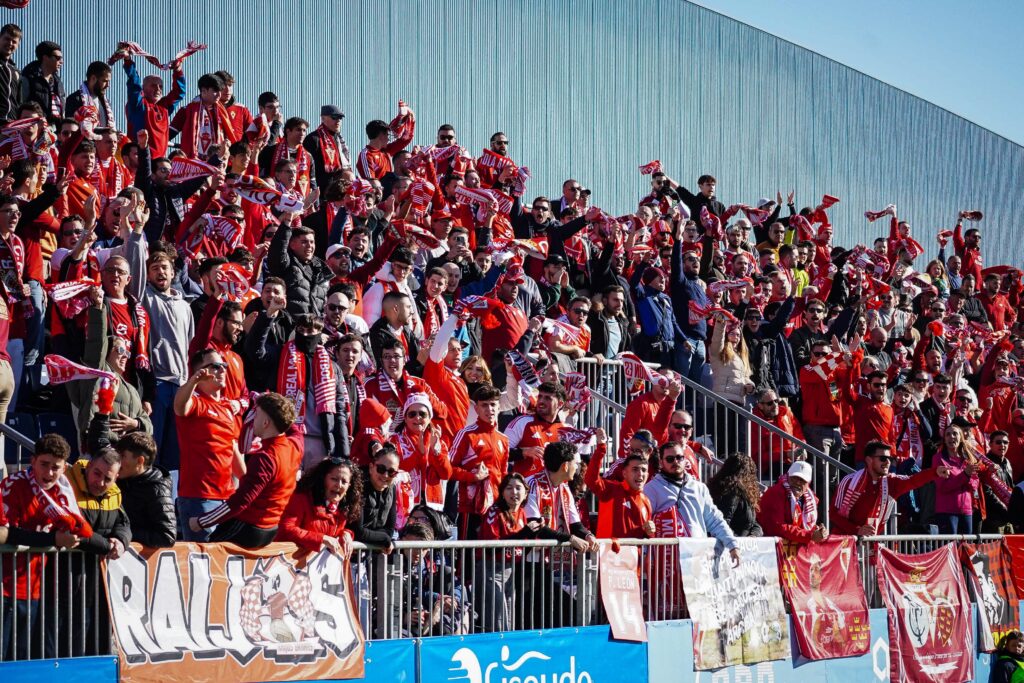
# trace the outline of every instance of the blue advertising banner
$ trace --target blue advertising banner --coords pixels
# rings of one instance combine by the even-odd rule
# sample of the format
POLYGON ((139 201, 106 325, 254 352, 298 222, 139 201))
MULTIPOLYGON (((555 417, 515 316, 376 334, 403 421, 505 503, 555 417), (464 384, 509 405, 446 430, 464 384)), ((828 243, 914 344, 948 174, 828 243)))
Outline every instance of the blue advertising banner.
POLYGON ((33 661, 0 663, 0 679, 5 683, 35 683, 48 679, 81 683, 115 683, 118 679, 118 661, 116 657, 107 656, 103 657, 82 657, 71 659, 52 659, 33 661))
POLYGON ((537 683, 541 681, 563 683, 616 683, 648 680, 647 644, 613 641, 608 626, 558 629, 547 631, 514 632, 424 639, 420 645, 421 683, 537 683))

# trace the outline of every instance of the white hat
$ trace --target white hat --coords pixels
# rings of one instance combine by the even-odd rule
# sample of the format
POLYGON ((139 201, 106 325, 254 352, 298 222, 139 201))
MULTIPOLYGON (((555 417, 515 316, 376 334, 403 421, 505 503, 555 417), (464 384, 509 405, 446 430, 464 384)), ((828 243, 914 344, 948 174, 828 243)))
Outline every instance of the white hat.
POLYGON ((810 464, 805 461, 795 461, 790 466, 787 473, 789 477, 797 477, 804 480, 809 483, 812 481, 813 470, 810 464))
POLYGON ((419 405, 424 406, 429 418, 432 419, 434 415, 431 403, 429 397, 426 393, 414 393, 409 395, 404 405, 402 413, 403 415, 414 405, 419 405))
POLYGON ((327 248, 325 256, 325 260, 329 260, 333 255, 335 253, 343 249, 349 249, 345 245, 339 244, 333 244, 327 248))

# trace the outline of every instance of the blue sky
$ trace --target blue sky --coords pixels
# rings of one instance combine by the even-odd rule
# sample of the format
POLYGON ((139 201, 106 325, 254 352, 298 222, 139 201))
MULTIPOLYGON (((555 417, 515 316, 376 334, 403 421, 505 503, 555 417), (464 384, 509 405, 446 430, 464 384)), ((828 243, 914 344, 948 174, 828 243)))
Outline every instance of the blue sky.
POLYGON ((859 0, 843 2, 832 0, 690 0, 812 50, 943 107, 1020 144, 1024 144, 1024 22, 1024 0, 859 0))

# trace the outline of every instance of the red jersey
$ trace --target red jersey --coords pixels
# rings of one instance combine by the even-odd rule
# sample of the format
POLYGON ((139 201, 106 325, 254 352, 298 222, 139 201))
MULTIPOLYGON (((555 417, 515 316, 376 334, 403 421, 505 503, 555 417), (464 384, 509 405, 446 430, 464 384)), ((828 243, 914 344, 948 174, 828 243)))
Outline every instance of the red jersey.
POLYGON ((281 518, 279 530, 275 540, 294 543, 304 550, 310 552, 320 551, 325 536, 339 538, 344 534, 354 537, 353 532, 347 528, 347 511, 336 507, 331 509, 324 505, 314 505, 311 491, 296 491, 292 496, 281 518))
POLYGON ((881 441, 895 447, 896 435, 893 431, 893 410, 891 406, 883 402, 877 402, 868 397, 860 396, 854 405, 855 448, 855 462, 859 464, 864 460, 864 450, 867 443, 873 440, 881 441))
POLYGON ((500 494, 498 486, 507 469, 509 448, 507 437, 499 432, 496 425, 489 425, 478 421, 473 425, 467 426, 458 433, 452 445, 449 456, 452 468, 452 478, 459 482, 459 513, 483 515, 497 499, 500 494), (487 479, 478 481, 474 472, 482 462, 490 473, 487 479))
POLYGON ((484 359, 491 359, 496 349, 513 349, 529 326, 526 314, 514 304, 507 304, 497 299, 491 298, 482 298, 469 306, 467 310, 473 315, 481 319, 482 334, 481 343, 481 354, 484 359))
POLYGON ((620 438, 619 449, 620 453, 624 453, 633 434, 640 429, 650 430, 656 442, 663 443, 667 438, 667 432, 671 416, 675 409, 675 401, 666 393, 661 399, 652 391, 647 391, 631 401, 627 407, 620 429, 620 438))
POLYGON ((384 148, 379 150, 367 145, 359 154, 356 167, 359 175, 368 180, 380 179, 393 170, 392 157, 407 147, 413 139, 415 127, 415 121, 413 125, 406 127, 402 136, 387 144, 384 148))
POLYGON ((647 538, 643 527, 652 518, 652 507, 649 499, 641 490, 633 491, 625 481, 612 481, 602 478, 600 474, 601 465, 606 452, 606 444, 599 444, 587 466, 584 481, 598 499, 598 519, 595 534, 598 538, 647 538))
POLYGON ((423 379, 411 376, 404 371, 400 380, 392 381, 383 372, 379 373, 368 378, 364 383, 364 388, 367 398, 372 398, 378 401, 386 408, 394 419, 402 410, 409 395, 419 393, 428 394, 434 414, 434 419, 441 421, 447 419, 448 413, 446 406, 440 401, 431 388, 423 379))
MULTIPOLYGON (((505 432, 508 438, 510 449, 537 447, 542 449, 548 444, 559 440, 559 432, 565 426, 559 421, 547 422, 534 415, 523 415, 516 418, 506 427, 505 432)), ((544 467, 542 458, 532 458, 524 456, 513 464, 512 470, 528 477, 539 472, 544 467)))
POLYGON ((443 420, 437 420, 443 436, 447 441, 451 442, 459 430, 465 426, 468 418, 470 403, 467 385, 456 372, 445 366, 443 360, 439 362, 429 359, 424 366, 422 376, 424 382, 433 389, 438 398, 448 408, 448 416, 443 420))
POLYGON ((262 529, 276 528, 295 489, 304 451, 302 432, 294 424, 287 432, 262 441, 260 450, 246 456, 246 472, 239 482, 237 489, 227 501, 199 519, 203 527, 210 527, 232 518, 262 529))
POLYGON ((181 456, 180 463, 179 497, 219 500, 227 500, 233 492, 232 471, 236 441, 239 435, 239 425, 230 405, 224 399, 216 400, 196 392, 192 397, 190 409, 185 416, 176 416, 176 425, 181 456))
POLYGON ((237 102, 225 107, 228 114, 228 125, 234 133, 236 140, 242 140, 245 132, 253 121, 253 116, 247 107, 237 102))
POLYGON ((130 345, 134 343, 136 329, 132 314, 127 300, 109 298, 108 317, 108 328, 112 334, 118 338, 125 340, 130 345))

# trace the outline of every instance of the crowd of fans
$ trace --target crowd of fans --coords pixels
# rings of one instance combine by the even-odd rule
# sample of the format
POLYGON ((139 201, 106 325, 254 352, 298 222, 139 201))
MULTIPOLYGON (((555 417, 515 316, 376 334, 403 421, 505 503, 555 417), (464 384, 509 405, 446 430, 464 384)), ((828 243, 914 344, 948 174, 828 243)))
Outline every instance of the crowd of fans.
MULTIPOLYGON (((2 532, 8 543, 78 548, 117 559, 132 541, 163 548, 179 541, 229 541, 255 549, 276 540, 347 554, 356 539, 390 554, 394 540, 557 538, 579 551, 596 548, 596 537, 715 536, 740 560, 735 537, 765 534, 806 542, 826 538, 811 485, 817 471, 796 446, 803 442, 857 469, 839 484, 830 518, 836 533, 877 534, 898 508, 901 528, 972 532, 1024 527, 1024 417, 1017 365, 1024 357, 1021 271, 1009 266, 982 267, 978 211, 963 211, 951 230, 917 239, 893 205, 865 216, 889 224, 873 245, 837 246, 827 212, 834 196, 798 210, 794 193, 726 206, 712 175, 700 175, 694 192, 667 175, 657 161, 641 167, 652 187, 629 216, 610 217, 581 180, 566 179, 556 197, 529 188, 528 144, 519 153, 502 131, 474 156, 446 123, 427 141, 404 101, 393 120, 366 123, 366 145, 353 154, 340 131, 344 113, 327 103, 314 123, 283 113, 276 94, 264 91, 253 110, 235 100, 230 72, 204 74, 190 100, 185 55, 164 66, 133 44, 121 44, 107 61, 94 61, 65 98, 60 44, 39 41, 31 64, 15 67, 22 31, 11 24, 0 29, 0 60, 10 80, 0 88, 0 421, 9 410, 67 412, 71 433, 41 436, 29 467, 4 479, 2 532), (617 444, 579 416, 591 398, 575 363, 586 357, 603 366, 649 364, 649 387, 629 402, 617 444), (725 453, 723 426, 740 419, 720 403, 716 419, 686 399, 685 377, 795 438, 775 439, 755 421, 744 453, 725 453), (122 115, 109 105, 116 70, 122 70, 129 101, 122 115), (700 461, 725 460, 708 485, 699 480, 700 461), (765 462, 787 474, 766 482, 765 462)), ((409 630, 459 629, 474 611, 439 610, 426 598, 465 580, 420 552, 417 591, 423 597, 409 630)), ((500 605, 489 628, 505 626, 518 590, 513 574, 482 566, 475 597, 500 605)), ((40 597, 23 572, 20 586, 5 578, 5 610, 34 614, 40 597)))

